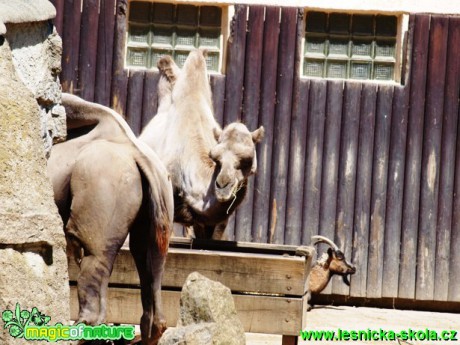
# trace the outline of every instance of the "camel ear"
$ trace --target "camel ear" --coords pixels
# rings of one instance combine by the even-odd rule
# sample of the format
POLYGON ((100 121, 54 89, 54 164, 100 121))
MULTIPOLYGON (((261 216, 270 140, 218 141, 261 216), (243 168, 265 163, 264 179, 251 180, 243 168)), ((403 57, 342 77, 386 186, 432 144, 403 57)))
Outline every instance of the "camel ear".
POLYGON ((222 129, 219 127, 214 127, 213 129, 213 133, 216 141, 219 141, 219 139, 222 133, 222 129))
POLYGON ((252 139, 254 143, 258 143, 259 142, 263 139, 265 130, 263 126, 260 126, 259 128, 251 133, 252 135, 252 139))

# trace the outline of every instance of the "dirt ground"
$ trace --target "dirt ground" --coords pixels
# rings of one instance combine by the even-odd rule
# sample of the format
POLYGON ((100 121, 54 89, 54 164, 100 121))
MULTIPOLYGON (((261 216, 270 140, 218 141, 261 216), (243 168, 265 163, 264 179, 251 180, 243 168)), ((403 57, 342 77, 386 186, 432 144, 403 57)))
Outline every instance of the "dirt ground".
MULTIPOLYGON (((336 331, 340 329, 349 331, 354 330, 365 330, 369 329, 378 331, 382 329, 387 331, 390 330, 397 332, 404 330, 425 331, 427 329, 437 331, 439 335, 443 330, 453 330, 458 332, 456 337, 457 341, 394 341, 311 341, 304 341, 299 338, 299 344, 313 344, 317 345, 328 344, 347 345, 354 344, 379 344, 391 345, 395 344, 402 345, 410 344, 414 345, 443 344, 460 344, 460 309, 459 314, 401 310, 391 309, 366 308, 362 307, 357 308, 344 306, 337 307, 331 306, 317 306, 307 314, 307 330, 332 330, 336 331)), ((247 345, 281 345, 281 336, 275 335, 269 335, 251 334, 247 333, 247 345)))

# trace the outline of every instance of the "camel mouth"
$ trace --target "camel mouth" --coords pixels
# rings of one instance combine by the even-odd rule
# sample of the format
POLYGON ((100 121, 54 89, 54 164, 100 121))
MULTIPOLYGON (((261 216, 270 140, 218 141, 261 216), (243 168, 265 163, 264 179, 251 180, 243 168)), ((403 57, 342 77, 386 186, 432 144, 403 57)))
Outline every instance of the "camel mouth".
POLYGON ((234 193, 235 187, 234 189, 235 184, 232 184, 234 185, 223 187, 225 188, 218 188, 216 187, 215 191, 215 195, 217 199, 217 201, 221 203, 229 201, 230 199, 234 197, 234 193))
POLYGON ((236 194, 239 190, 237 181, 236 180, 232 183, 230 183, 223 187, 219 187, 217 184, 215 187, 215 195, 218 202, 222 203, 230 201, 232 199, 236 198, 236 194))

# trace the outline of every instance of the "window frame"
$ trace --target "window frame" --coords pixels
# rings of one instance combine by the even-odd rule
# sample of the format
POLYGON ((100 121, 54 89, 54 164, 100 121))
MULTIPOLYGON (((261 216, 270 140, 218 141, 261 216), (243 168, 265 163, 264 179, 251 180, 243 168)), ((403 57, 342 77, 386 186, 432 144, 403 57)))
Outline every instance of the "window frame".
MULTIPOLYGON (((221 10, 221 21, 219 41, 219 58, 217 71, 208 69, 208 74, 214 74, 221 75, 225 74, 225 65, 227 50, 227 45, 226 43, 228 39, 230 31, 231 19, 233 16, 234 10, 234 6, 226 3, 210 2, 203 2, 167 0, 161 0, 157 1, 151 0, 129 0, 126 17, 126 30, 124 40, 124 48, 123 65, 125 70, 135 70, 154 71, 158 71, 157 65, 152 65, 151 67, 133 66, 128 64, 128 47, 146 47, 142 44, 138 45, 129 41, 130 29, 130 24, 132 23, 130 20, 131 4, 134 2, 144 2, 152 4, 157 3, 167 3, 176 6, 180 5, 207 6, 219 7, 221 10)), ((148 25, 153 25, 150 21, 148 25)), ((200 28, 199 23, 196 27, 200 28)), ((150 45, 151 48, 154 45, 150 45)))
MULTIPOLYGON (((381 84, 401 85, 402 81, 402 73, 404 60, 403 56, 405 52, 403 50, 404 36, 408 29, 409 15, 405 13, 399 12, 362 11, 349 11, 337 9, 312 8, 304 8, 304 20, 302 28, 302 39, 300 53, 301 62, 299 65, 300 70, 299 72, 300 78, 306 79, 327 80, 368 83, 381 84), (343 78, 319 77, 304 75, 305 55, 306 35, 307 13, 312 11, 325 13, 329 16, 331 13, 335 13, 353 15, 371 15, 375 16, 380 15, 395 16, 397 20, 396 26, 396 42, 395 46, 394 79, 390 80, 363 79, 343 78)), ((349 56, 346 61, 350 62, 353 60, 349 56)))

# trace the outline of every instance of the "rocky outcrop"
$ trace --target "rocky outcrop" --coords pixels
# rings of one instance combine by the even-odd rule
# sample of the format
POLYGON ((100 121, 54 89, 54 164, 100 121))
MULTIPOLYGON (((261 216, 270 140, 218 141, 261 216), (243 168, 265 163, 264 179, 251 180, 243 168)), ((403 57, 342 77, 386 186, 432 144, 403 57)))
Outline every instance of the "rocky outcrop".
MULTIPOLYGON (((6 34, 0 37, 0 313, 5 310, 14 310, 17 302, 21 309, 30 311, 35 307, 43 314, 51 317, 50 325, 59 322, 65 323, 69 322, 69 292, 65 240, 62 228, 62 223, 54 203, 51 184, 46 175, 46 156, 43 144, 43 119, 39 116, 47 113, 62 112, 59 107, 60 91, 56 85, 42 88, 52 82, 58 69, 56 65, 57 57, 47 58, 41 55, 59 54, 59 49, 51 47, 58 39, 49 35, 51 29, 48 21, 10 24, 6 17, 7 11, 4 7, 13 7, 19 13, 22 4, 32 2, 10 1, 0 3, 0 29, 5 28, 6 34), (35 35, 38 31, 42 31, 41 42, 35 35), (49 97, 47 91, 54 88, 49 97), (21 37, 23 33, 30 37, 21 37)), ((0 344, 31 344, 23 339, 15 339, 4 326, 0 319, 0 344)), ((48 15, 42 13, 38 18, 47 18, 48 15)), ((44 1, 34 1, 35 7, 44 1)), ((28 18, 33 14, 27 13, 28 18)))
POLYGON ((181 295, 179 320, 176 328, 167 329, 160 341, 158 345, 209 345, 213 344, 218 345, 240 345, 245 344, 245 336, 243 327, 237 316, 231 292, 229 289, 220 283, 211 280, 198 273, 194 272, 189 275, 183 287, 181 295))
POLYGON ((55 17, 55 10, 49 1, 40 0, 31 2, 17 1, 1 2, 0 7, 0 32, 8 42, 12 53, 12 59, 16 72, 20 79, 32 93, 40 108, 39 116, 41 125, 40 130, 46 154, 50 152, 52 144, 65 140, 66 132, 65 110, 61 105, 61 90, 59 76, 61 69, 62 41, 52 24, 47 19, 55 17))

